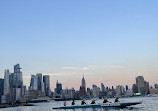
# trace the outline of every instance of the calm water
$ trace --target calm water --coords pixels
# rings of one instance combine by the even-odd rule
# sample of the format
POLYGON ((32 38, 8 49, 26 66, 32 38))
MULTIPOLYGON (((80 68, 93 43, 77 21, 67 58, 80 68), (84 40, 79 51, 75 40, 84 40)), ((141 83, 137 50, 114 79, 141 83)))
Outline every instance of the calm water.
MULTIPOLYGON (((154 97, 137 97, 129 98, 125 98, 119 99, 123 102, 130 101, 143 101, 143 103, 138 105, 132 106, 127 108, 119 109, 110 109, 112 108, 105 109, 101 108, 95 109, 88 108, 90 109, 83 109, 67 110, 53 110, 52 107, 54 107, 63 106, 63 102, 61 101, 58 102, 52 101, 48 103, 38 103, 34 104, 37 106, 24 106, 8 108, 0 109, 0 111, 132 111, 130 110, 135 111, 158 111, 158 96, 154 97)), ((103 100, 97 100, 96 102, 98 103, 102 103, 103 100)), ((77 102, 75 103, 80 105, 81 101, 75 101, 77 102)), ((67 104, 71 104, 71 101, 67 101, 67 104)), ((115 100, 113 99, 108 99, 112 102, 115 100)), ((85 102, 89 103, 92 101, 88 100, 85 102)))

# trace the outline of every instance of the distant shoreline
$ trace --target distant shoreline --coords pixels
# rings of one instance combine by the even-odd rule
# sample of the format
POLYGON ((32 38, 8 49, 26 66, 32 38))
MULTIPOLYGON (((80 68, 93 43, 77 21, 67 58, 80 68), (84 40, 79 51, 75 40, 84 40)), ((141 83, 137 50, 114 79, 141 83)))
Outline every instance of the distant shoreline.
POLYGON ((11 107, 24 106, 36 106, 34 104, 26 103, 22 103, 18 104, 10 104, 12 105, 8 104, 0 104, 0 108, 6 108, 11 107))

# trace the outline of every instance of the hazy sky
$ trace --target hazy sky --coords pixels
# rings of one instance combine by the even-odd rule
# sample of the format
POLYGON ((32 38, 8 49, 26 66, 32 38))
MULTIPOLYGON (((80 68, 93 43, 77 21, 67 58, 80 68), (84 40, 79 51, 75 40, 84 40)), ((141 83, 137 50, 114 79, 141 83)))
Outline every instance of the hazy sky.
POLYGON ((67 86, 69 88, 74 87, 78 89, 81 83, 82 74, 84 73, 87 84, 90 88, 93 83, 99 86, 102 81, 106 86, 118 85, 116 84, 131 86, 135 81, 136 76, 141 75, 145 77, 145 80, 149 81, 151 85, 158 82, 158 1, 156 0, 148 1, 150 0, 98 0, 100 1, 94 0, 49 0, 45 1, 35 0, 29 0, 25 1, 19 0, 1 0, 0 3, 0 77, 3 78, 5 69, 10 69, 13 73, 13 67, 17 62, 21 65, 24 78, 24 84, 29 85, 31 74, 35 74, 39 72, 50 75, 51 79, 51 87, 54 88, 56 80, 62 83, 64 88, 67 86))

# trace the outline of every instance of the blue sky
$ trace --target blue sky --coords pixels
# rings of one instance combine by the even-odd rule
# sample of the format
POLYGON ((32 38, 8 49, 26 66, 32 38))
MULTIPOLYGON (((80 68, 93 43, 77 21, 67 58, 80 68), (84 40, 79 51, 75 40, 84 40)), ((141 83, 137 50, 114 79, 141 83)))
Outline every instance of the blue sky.
POLYGON ((93 83, 98 85, 102 82, 110 86, 120 84, 128 84, 130 85, 135 82, 135 76, 142 75, 153 85, 157 80, 154 78, 158 77, 158 35, 158 1, 154 0, 150 1, 146 0, 135 0, 129 1, 125 0, 113 1, 106 1, 102 0, 98 1, 92 0, 84 0, 76 1, 72 0, 42 1, 37 0, 31 1, 23 1, 16 0, 12 1, 0 1, 0 73, 0 77, 3 77, 4 73, 4 69, 8 68, 13 72, 13 64, 20 63, 23 69, 23 75, 25 78, 24 82, 28 85, 30 75, 40 72, 52 75, 51 78, 52 88, 55 88, 55 82, 57 79, 64 84, 64 87, 79 87, 82 74, 84 73, 89 87, 93 83), (72 80, 71 84, 67 81, 72 80), (74 86, 71 86, 73 82, 74 86))

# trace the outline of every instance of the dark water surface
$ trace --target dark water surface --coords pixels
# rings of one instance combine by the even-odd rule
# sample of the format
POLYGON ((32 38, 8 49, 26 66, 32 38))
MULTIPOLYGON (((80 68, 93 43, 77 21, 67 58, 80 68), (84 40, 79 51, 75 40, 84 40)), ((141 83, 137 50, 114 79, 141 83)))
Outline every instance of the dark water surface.
MULTIPOLYGON (((58 101, 60 102, 53 101, 46 103, 35 103, 36 106, 23 106, 15 107, 0 109, 0 111, 132 111, 130 110, 135 111, 158 111, 158 96, 154 96, 156 97, 140 97, 124 98, 119 99, 123 102, 130 102, 139 101, 143 101, 142 104, 137 105, 128 107, 126 108, 121 109, 111 108, 103 109, 105 108, 101 108, 91 109, 93 108, 83 109, 63 110, 59 109, 61 110, 53 110, 52 108, 54 107, 63 106, 63 101, 58 101)), ((98 99, 96 102, 97 103, 102 103, 103 100, 98 99)), ((80 105, 81 101, 76 101, 76 104, 80 105)), ((85 101, 89 104, 90 104, 91 100, 89 100, 85 101)), ((71 103, 71 101, 67 101, 67 104, 70 105, 71 103)), ((115 100, 113 99, 108 99, 112 102, 115 100)))

